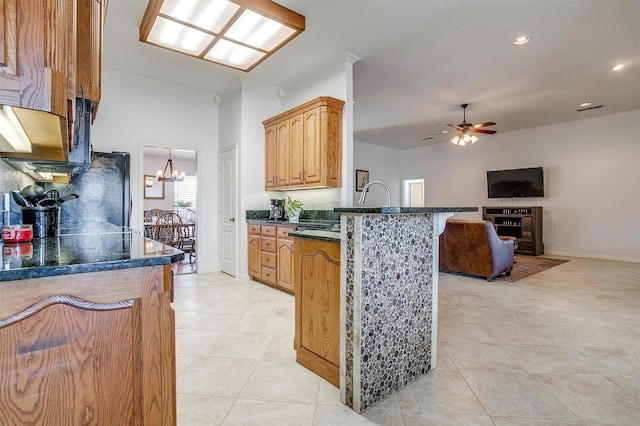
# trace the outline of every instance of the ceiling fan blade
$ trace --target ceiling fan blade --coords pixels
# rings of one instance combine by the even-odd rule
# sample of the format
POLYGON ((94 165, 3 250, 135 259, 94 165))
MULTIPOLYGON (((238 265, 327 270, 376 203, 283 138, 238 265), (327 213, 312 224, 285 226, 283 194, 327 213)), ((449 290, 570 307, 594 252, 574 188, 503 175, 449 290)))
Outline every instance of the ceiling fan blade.
POLYGON ((477 124, 473 126, 473 127, 477 129, 488 126, 496 125, 496 123, 494 122, 485 122, 483 123, 477 124))
POLYGON ((481 129, 474 128, 473 131, 475 133, 493 134, 494 134, 498 131, 494 130, 491 130, 481 129))
POLYGON ((447 125, 456 129, 460 131, 464 130, 463 129, 463 128, 456 125, 448 124, 447 125))

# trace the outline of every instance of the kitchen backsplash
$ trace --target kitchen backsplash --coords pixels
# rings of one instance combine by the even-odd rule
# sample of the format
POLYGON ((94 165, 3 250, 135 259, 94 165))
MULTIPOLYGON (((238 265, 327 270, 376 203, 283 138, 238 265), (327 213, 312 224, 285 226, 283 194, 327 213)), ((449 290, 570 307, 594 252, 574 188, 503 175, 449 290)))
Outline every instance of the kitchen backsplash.
MULTIPOLYGON (((332 221, 336 221, 336 222, 340 220, 340 213, 337 213, 332 210, 305 210, 301 213, 300 218, 302 220, 313 220, 332 221)), ((246 210, 246 219, 269 219, 269 210, 246 210)))
MULTIPOLYGON (((12 190, 20 190, 26 186, 34 183, 32 179, 23 173, 15 169, 3 160, 0 160, 0 193, 2 196, 2 200, 0 200, 0 209, 3 213, 0 217, 2 224, 4 224, 6 215, 4 213, 4 194, 8 193, 12 190)), ((19 223, 21 219, 20 208, 10 196, 9 198, 11 205, 12 215, 10 220, 11 224, 19 223)))

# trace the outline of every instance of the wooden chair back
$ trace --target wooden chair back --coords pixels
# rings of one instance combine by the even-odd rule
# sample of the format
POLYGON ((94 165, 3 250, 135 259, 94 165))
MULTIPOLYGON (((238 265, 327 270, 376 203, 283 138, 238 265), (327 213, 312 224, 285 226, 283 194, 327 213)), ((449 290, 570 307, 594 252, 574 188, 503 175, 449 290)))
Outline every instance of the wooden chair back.
POLYGON ((183 237, 182 230, 182 219, 177 213, 171 212, 166 212, 159 216, 154 226, 154 234, 153 239, 167 245, 169 245, 180 249, 182 246, 183 237))

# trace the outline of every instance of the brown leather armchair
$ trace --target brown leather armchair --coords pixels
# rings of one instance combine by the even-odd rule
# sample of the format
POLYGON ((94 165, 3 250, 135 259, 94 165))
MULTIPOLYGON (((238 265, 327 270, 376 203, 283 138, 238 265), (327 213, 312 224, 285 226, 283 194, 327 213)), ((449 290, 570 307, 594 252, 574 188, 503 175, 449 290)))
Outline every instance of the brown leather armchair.
POLYGON ((501 240, 497 234, 492 223, 488 221, 477 221, 448 219, 444 232, 440 235, 439 250, 439 268, 443 271, 454 272, 485 277, 488 281, 492 281, 495 277, 503 273, 510 276, 513 266, 514 240, 501 240))

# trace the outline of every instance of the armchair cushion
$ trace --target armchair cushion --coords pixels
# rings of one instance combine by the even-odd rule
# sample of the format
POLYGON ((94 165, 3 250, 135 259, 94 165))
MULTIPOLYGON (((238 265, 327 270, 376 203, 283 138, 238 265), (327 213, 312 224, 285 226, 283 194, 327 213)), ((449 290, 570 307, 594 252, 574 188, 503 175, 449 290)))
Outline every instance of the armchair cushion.
POLYGON ((514 240, 501 240, 497 234, 491 222, 487 221, 477 221, 448 219, 444 232, 440 236, 439 258, 441 270, 485 277, 489 281, 503 273, 510 275, 513 266, 514 240))

